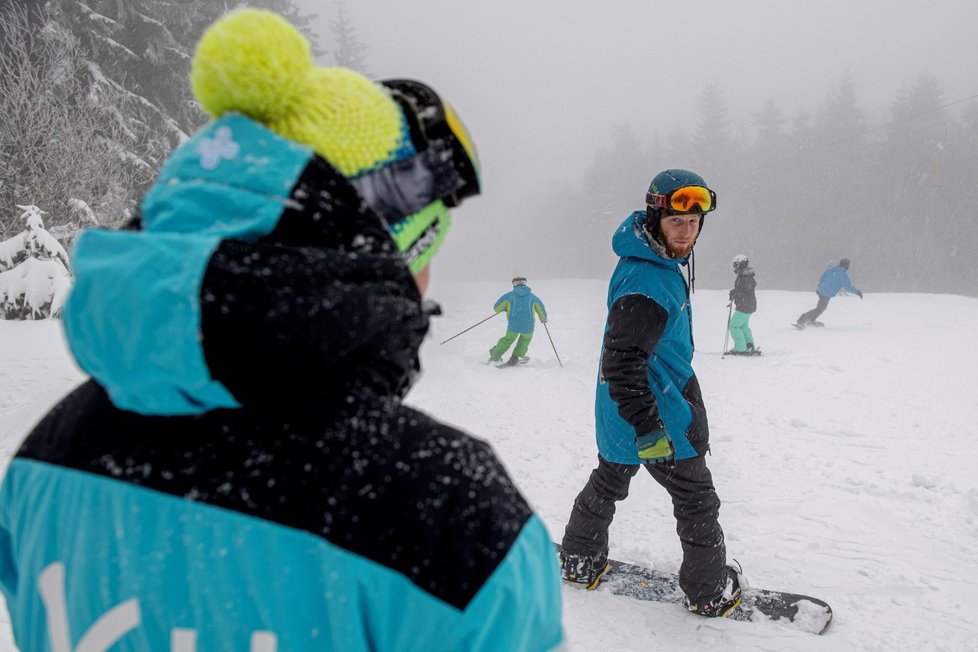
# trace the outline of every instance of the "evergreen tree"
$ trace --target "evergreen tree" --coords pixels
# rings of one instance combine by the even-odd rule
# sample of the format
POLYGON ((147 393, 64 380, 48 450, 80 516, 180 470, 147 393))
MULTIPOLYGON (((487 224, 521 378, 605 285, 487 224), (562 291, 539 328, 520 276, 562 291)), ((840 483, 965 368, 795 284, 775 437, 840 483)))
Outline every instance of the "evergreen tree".
POLYGON ((330 28, 333 34, 335 44, 332 50, 336 65, 354 70, 366 76, 371 77, 366 61, 366 55, 367 46, 359 39, 353 26, 348 19, 346 9, 346 4, 344 0, 338 0, 335 18, 330 21, 330 28))
MULTIPOLYGON (((77 41, 62 30, 41 30, 22 6, 0 10, 0 112, 4 117, 0 124, 0 205, 13 205, 22 197, 49 208, 57 218, 52 226, 58 226, 70 219, 72 202, 90 206, 97 214, 124 215, 136 187, 147 172, 134 163, 119 143, 125 139, 125 129, 114 116, 90 100, 85 75, 89 68, 77 41)), ((20 225, 5 215, 0 215, 0 238, 7 237, 20 230, 20 225)), ((114 102, 117 90, 109 88, 104 96, 114 102)))
MULTIPOLYGON (((137 182, 135 190, 127 195, 128 209, 133 209, 155 176, 168 153, 201 127, 207 119, 193 98, 189 83, 189 74, 193 51, 203 31, 221 15, 245 2, 197 2, 193 0, 90 0, 84 3, 73 0, 46 0, 46 30, 75 40, 82 55, 85 102, 101 111, 103 125, 111 127, 111 136, 120 156, 127 162, 137 182)), ((247 4, 276 11, 301 28, 308 28, 311 18, 300 13, 292 0, 258 0, 247 4)), ((113 224, 125 221, 126 214, 100 215, 102 223, 113 224)))

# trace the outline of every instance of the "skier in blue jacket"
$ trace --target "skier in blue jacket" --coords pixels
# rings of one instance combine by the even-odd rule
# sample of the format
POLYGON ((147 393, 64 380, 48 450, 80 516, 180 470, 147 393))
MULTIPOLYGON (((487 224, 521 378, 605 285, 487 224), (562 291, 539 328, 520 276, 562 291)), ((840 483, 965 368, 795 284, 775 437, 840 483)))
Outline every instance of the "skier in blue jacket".
POLYGON ((433 89, 408 79, 376 83, 348 69, 315 67, 308 42, 279 15, 246 8, 230 13, 206 30, 192 61, 194 94, 214 121, 172 153, 141 205, 141 217, 125 230, 90 229, 81 234, 72 260, 77 278, 63 315, 67 341, 78 364, 91 376, 50 411, 30 433, 6 470, 0 490, 0 582, 20 651, 115 650, 397 652, 405 650, 541 651, 562 642, 560 581, 551 538, 488 444, 401 402, 420 368, 418 352, 433 310, 423 300, 430 260, 448 227, 448 208, 479 192, 478 160, 462 124, 433 89))
POLYGON ((738 569, 727 565, 723 532, 718 522, 720 504, 705 457, 710 445, 707 418, 699 383, 692 367, 693 349, 690 284, 683 274, 706 215, 716 207, 716 196, 697 173, 673 168, 655 176, 646 195, 646 209, 629 215, 612 238, 612 248, 620 258, 610 282, 607 301, 608 311, 597 380, 595 412, 598 465, 575 500, 562 542, 562 577, 567 582, 594 588, 607 568, 609 531, 617 502, 627 497, 631 479, 643 468, 671 495, 683 556, 678 580, 691 613, 712 617, 725 615, 740 602, 742 579, 738 569))
POLYGON ((843 258, 838 265, 830 267, 821 276, 817 290, 818 300, 816 307, 800 316, 794 326, 804 328, 810 325, 823 326, 822 322, 816 320, 825 310, 831 298, 835 296, 842 290, 863 298, 863 293, 853 285, 848 275, 848 271, 851 261, 847 258, 843 258))
POLYGON ((529 288, 525 277, 519 276, 512 279, 513 290, 500 297, 494 305, 495 313, 505 311, 508 319, 507 331, 490 350, 490 362, 495 363, 502 362, 502 357, 516 340, 516 346, 510 359, 507 364, 525 363, 528 359, 526 355, 535 327, 534 313, 544 325, 547 321, 547 314, 544 304, 529 288))

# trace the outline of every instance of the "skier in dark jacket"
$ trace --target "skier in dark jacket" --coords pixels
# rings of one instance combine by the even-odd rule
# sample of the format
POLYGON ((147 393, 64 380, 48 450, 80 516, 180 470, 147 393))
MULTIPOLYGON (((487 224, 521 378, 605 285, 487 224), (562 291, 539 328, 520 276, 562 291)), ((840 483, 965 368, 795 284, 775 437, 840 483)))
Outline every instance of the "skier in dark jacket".
POLYGON ((830 300, 842 290, 857 295, 862 299, 864 294, 853 285, 848 275, 848 271, 851 261, 847 258, 843 258, 838 265, 829 268, 821 275, 817 291, 818 301, 815 308, 801 315, 794 326, 801 329, 811 325, 822 326, 822 322, 816 320, 826 309, 830 300))
POLYGON ((431 89, 414 81, 374 83, 347 69, 313 67, 308 44, 291 25, 269 11, 241 10, 223 17, 205 33, 192 62, 195 95, 216 120, 171 154, 141 206, 141 222, 124 231, 88 230, 79 237, 74 258, 76 283, 63 314, 68 343, 80 367, 93 376, 50 411, 30 434, 9 466, 0 491, 0 580, 19 650, 77 649, 278 651, 477 650, 545 650, 561 643, 560 580, 550 537, 488 445, 401 403, 418 369, 418 352, 431 312, 421 300, 429 260, 449 224, 447 207, 479 192, 478 161, 460 121, 431 89))
POLYGON ((716 195, 698 174, 673 168, 655 176, 646 195, 647 210, 633 212, 619 228, 611 243, 620 259, 609 284, 608 309, 596 393, 596 432, 599 463, 575 501, 563 538, 561 558, 563 580, 593 588, 606 570, 609 548, 609 530, 617 501, 626 498, 631 480, 643 466, 671 497, 684 556, 678 580, 691 612, 705 616, 724 616, 740 602, 742 580, 738 569, 727 565, 723 533, 718 522, 720 502, 704 457, 709 448, 708 424, 699 384, 691 365, 693 354, 690 288, 680 269, 687 263, 707 213, 716 207, 716 195))
POLYGON ((490 350, 490 363, 502 362, 502 357, 515 341, 516 346, 507 365, 524 363, 528 360, 526 354, 533 335, 535 322, 534 315, 543 323, 547 323, 547 313, 543 303, 530 289, 524 276, 512 278, 513 290, 500 297, 494 305, 495 313, 505 311, 507 316, 507 331, 490 350))
POLYGON ((759 349, 755 348, 754 337, 749 325, 750 316, 757 310, 755 290, 756 286, 755 273, 746 255, 741 254, 734 257, 732 264, 733 272, 737 275, 734 287, 729 294, 729 298, 735 309, 730 319, 729 330, 734 342, 734 348, 726 353, 731 355, 750 356, 756 356, 761 354, 759 349))

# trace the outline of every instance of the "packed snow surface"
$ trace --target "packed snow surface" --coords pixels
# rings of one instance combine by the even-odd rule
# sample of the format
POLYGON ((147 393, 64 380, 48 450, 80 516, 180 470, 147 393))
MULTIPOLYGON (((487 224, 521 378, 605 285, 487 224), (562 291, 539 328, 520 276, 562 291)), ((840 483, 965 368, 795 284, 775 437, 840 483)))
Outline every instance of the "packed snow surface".
MULTIPOLYGON (((790 631, 777 625, 701 619, 676 606, 640 602, 601 591, 564 590, 564 619, 568 649, 626 651, 697 649, 750 650, 976 650, 978 577, 978 375, 978 300, 953 295, 875 294, 836 297, 821 318, 826 327, 798 331, 789 324, 815 304, 815 293, 758 290, 758 311, 750 321, 762 358, 722 357, 727 311, 727 290, 698 290, 692 298, 697 370, 709 416, 712 450, 709 462, 722 503, 721 514, 729 555, 739 561, 752 585, 812 595, 831 603, 836 616, 828 631, 820 637, 790 631)), ((492 305, 510 283, 450 283, 436 276, 429 295, 442 304, 445 315, 435 320, 422 353, 424 373, 407 402, 490 442, 558 542, 572 503, 594 465, 593 402, 598 355, 605 318, 606 282, 583 280, 529 281, 533 291, 545 302, 550 318, 547 326, 563 366, 559 364, 545 329, 538 324, 526 365, 501 369, 486 364, 489 349, 505 331, 504 317, 494 318, 445 344, 439 343, 492 314, 492 305)), ((58 321, 0 322, 0 464, 4 466, 34 422, 83 377, 67 355, 58 321)), ((682 559, 671 506, 664 491, 643 472, 634 479, 630 496, 620 506, 610 533, 613 557, 674 572, 682 559)), ((3 610, 0 651, 15 650, 3 610)))

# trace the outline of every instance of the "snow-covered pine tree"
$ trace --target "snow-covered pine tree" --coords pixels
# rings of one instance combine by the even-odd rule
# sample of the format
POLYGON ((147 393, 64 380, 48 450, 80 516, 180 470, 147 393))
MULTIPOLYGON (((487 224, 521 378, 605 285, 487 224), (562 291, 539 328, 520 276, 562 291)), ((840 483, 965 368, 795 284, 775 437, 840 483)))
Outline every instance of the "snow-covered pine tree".
POLYGON ((36 205, 17 205, 23 211, 20 216, 26 227, 24 231, 0 243, 0 318, 29 320, 60 316, 71 285, 71 277, 67 252, 54 236, 45 229, 42 216, 44 212, 36 205))

